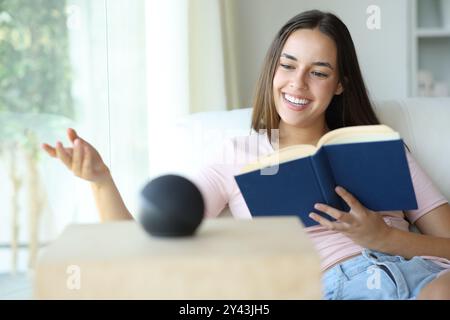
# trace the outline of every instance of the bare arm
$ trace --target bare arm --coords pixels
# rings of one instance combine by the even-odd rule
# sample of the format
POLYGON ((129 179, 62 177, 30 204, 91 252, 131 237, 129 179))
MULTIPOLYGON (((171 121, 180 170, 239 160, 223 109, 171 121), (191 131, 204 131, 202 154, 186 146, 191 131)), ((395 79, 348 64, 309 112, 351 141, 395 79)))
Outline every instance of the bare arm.
POLYGON ((420 234, 404 231, 394 228, 390 228, 388 234, 376 249, 391 254, 400 255, 409 258, 420 255, 431 256, 436 256, 450 259, 450 205, 446 203, 434 209, 417 220, 415 224, 422 233, 420 234))
POLYGON ((336 188, 336 191, 348 205, 352 209, 348 212, 344 212, 334 208, 325 204, 320 204, 315 208, 338 220, 334 222, 312 212, 311 217, 323 226, 328 229, 342 232, 356 243, 364 247, 394 255, 399 255, 409 258, 420 255, 429 256, 436 256, 450 259, 450 205, 446 203, 432 210, 416 221, 416 225, 423 234, 419 234, 398 229, 387 225, 380 214, 366 208, 351 194, 342 188, 336 188))
POLYGON ((91 183, 91 188, 92 188, 95 201, 100 217, 101 222, 109 221, 120 220, 125 220, 134 219, 126 207, 120 194, 111 176, 106 180, 106 181, 100 184, 91 183))
POLYGON ((132 216, 126 207, 110 173, 109 168, 106 166, 97 150, 86 141, 79 137, 75 131, 69 128, 67 132, 69 139, 73 144, 73 148, 65 148, 60 141, 53 147, 47 144, 43 144, 43 148, 50 156, 60 159, 66 167, 78 177, 91 182, 94 197, 101 221, 132 219, 132 216))

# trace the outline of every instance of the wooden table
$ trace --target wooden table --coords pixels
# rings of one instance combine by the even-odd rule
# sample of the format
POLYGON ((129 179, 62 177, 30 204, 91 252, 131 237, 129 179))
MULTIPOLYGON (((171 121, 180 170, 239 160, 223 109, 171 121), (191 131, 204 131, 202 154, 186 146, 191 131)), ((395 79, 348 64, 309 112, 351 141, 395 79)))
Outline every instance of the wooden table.
POLYGON ((321 299, 320 260, 297 217, 283 217, 279 218, 257 218, 250 220, 237 220, 232 218, 208 219, 203 221, 195 236, 182 238, 160 238, 148 236, 135 221, 114 222, 101 224, 69 226, 57 240, 44 249, 39 256, 34 281, 34 297, 38 299, 321 299))

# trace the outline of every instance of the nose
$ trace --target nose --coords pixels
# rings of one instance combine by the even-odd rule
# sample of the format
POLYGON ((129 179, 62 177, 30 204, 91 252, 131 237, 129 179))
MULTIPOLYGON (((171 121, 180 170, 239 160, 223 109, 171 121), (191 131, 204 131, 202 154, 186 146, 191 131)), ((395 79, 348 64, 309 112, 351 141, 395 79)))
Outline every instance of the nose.
POLYGON ((303 70, 300 69, 299 71, 294 74, 293 74, 291 79, 290 80, 289 86, 294 89, 308 89, 307 78, 307 71, 303 70))

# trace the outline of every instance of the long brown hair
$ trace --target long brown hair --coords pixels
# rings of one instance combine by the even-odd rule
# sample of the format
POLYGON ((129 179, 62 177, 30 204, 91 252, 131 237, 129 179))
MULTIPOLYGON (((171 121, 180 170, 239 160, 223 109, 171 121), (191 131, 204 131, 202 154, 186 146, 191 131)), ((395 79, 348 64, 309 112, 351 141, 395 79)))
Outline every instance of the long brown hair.
POLYGON ((270 140, 271 136, 271 129, 278 129, 280 118, 276 110, 273 93, 273 79, 279 63, 281 52, 289 36, 298 29, 318 29, 333 40, 337 49, 337 62, 340 81, 344 88, 343 93, 333 97, 326 111, 325 116, 327 125, 330 130, 348 126, 380 124, 371 104, 360 69, 353 41, 347 28, 343 22, 333 14, 316 10, 311 10, 299 14, 292 18, 280 29, 268 50, 256 88, 253 100, 252 128, 258 132, 261 129, 266 129, 270 140))

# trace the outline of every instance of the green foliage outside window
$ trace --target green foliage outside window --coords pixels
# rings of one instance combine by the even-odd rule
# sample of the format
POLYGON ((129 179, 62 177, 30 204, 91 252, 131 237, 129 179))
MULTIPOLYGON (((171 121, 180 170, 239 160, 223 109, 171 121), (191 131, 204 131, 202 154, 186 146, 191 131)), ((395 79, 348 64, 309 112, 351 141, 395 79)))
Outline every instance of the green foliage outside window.
POLYGON ((66 2, 62 0, 0 0, 0 112, 27 113, 46 113, 62 115, 70 118, 74 117, 73 103, 71 96, 71 81, 69 51, 68 34, 66 24, 66 2))
POLYGON ((11 201, 11 231, 12 271, 16 272, 18 244, 20 229, 19 216, 26 213, 29 224, 29 267, 34 267, 39 240, 39 220, 45 209, 46 192, 39 172, 40 142, 49 141, 48 136, 52 131, 60 133, 75 116, 71 90, 71 72, 69 50, 69 42, 65 0, 0 0, 0 165, 6 169, 12 192, 11 201), (25 212, 19 193, 27 191, 28 205, 25 212))

